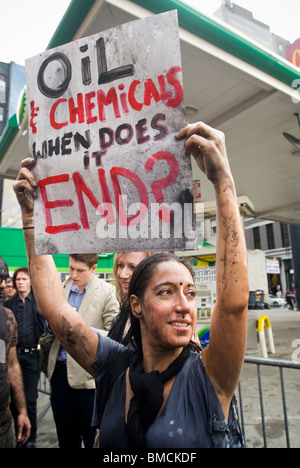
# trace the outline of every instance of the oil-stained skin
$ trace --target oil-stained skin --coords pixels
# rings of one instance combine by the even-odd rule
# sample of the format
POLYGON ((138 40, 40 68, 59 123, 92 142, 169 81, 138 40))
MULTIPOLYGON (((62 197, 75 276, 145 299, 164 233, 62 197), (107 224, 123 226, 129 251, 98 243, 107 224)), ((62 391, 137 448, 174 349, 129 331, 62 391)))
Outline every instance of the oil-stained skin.
MULTIPOLYGON (((220 261, 222 265, 221 275, 217 279, 218 286, 222 288, 223 297, 225 296, 227 288, 233 283, 239 283, 239 278, 241 266, 237 260, 237 252, 240 246, 241 241, 238 230, 236 217, 231 214, 228 216, 227 209, 227 204, 225 201, 221 201, 222 199, 220 191, 222 190, 224 194, 232 189, 227 185, 224 187, 216 190, 216 194, 220 201, 219 208, 219 215, 221 219, 221 223, 222 235, 224 243, 224 251, 220 261)), ((223 306, 224 298, 221 302, 221 307, 223 306)))
MULTIPOLYGON (((96 355, 96 349, 93 349, 80 325, 74 327, 71 320, 61 313, 56 323, 51 323, 51 319, 45 317, 55 334, 66 350, 73 358, 80 365, 93 376, 93 369, 91 364, 94 362, 96 355)), ((32 259, 30 253, 28 257, 29 270, 32 271, 32 259)))
POLYGON ((77 362, 89 372, 93 375, 93 370, 90 364, 95 360, 96 350, 93 350, 86 336, 80 328, 80 324, 76 329, 66 317, 62 316, 60 325, 61 341, 67 351, 73 358, 77 362))

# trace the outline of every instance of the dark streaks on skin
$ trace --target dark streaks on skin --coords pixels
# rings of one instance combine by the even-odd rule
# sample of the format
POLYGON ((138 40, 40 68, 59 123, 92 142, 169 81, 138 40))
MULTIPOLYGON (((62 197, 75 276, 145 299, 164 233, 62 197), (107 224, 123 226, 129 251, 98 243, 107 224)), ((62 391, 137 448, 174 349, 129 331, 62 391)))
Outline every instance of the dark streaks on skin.
POLYGON ((223 269, 222 276, 218 282, 218 285, 223 285, 225 292, 231 281, 236 283, 239 281, 236 279, 237 271, 231 271, 230 280, 227 279, 227 269, 231 266, 236 270, 238 267, 238 262, 233 260, 228 263, 228 258, 236 257, 236 250, 240 243, 240 238, 236 229, 235 221, 232 217, 228 218, 226 215, 222 215, 222 224, 224 228, 224 233, 223 238, 225 242, 225 250, 223 256, 220 260, 222 261, 223 265, 223 269), (231 278, 234 273, 235 278, 231 278))
POLYGON ((69 352, 76 361, 79 360, 81 361, 86 360, 92 357, 91 350, 89 349, 89 345, 88 341, 84 335, 80 333, 80 327, 78 327, 78 330, 74 329, 74 328, 68 319, 62 316, 61 321, 61 336, 64 337, 64 341, 66 346, 67 351, 69 352))

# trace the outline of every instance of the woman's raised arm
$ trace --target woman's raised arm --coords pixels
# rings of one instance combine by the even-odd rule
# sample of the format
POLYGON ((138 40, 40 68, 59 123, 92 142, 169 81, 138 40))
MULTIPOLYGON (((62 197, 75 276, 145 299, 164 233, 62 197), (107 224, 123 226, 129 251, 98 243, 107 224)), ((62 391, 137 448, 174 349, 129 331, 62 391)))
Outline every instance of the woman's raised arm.
POLYGON ((249 290, 247 262, 247 250, 238 205, 234 181, 230 169, 226 151, 224 134, 202 123, 190 125, 177 134, 177 138, 186 138, 185 149, 194 156, 199 167, 213 184, 215 189, 217 214, 217 252, 216 256, 217 290, 217 300, 212 315, 209 346, 201 353, 209 376, 217 392, 224 409, 228 408, 237 385, 244 359, 246 345, 247 327, 247 317, 249 290))
POLYGON ((40 256, 36 256, 34 250, 34 230, 33 199, 36 195, 36 190, 37 184, 31 170, 35 162, 33 159, 26 159, 22 162, 22 166, 14 185, 14 190, 21 209, 28 264, 34 295, 36 300, 39 313, 48 321, 53 331, 63 346, 82 367, 93 375, 92 363, 95 361, 98 341, 98 336, 86 323, 80 316, 68 303, 64 297, 62 283, 51 255, 40 256))

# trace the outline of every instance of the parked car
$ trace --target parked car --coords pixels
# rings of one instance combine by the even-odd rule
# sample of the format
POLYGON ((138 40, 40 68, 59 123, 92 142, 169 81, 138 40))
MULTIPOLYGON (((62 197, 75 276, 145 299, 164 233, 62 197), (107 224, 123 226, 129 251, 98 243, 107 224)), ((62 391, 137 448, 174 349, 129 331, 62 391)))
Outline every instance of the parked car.
POLYGON ((287 303, 285 298, 280 298, 275 295, 270 294, 269 297, 269 306, 272 307, 284 307, 288 304, 287 303))
POLYGON ((254 291, 250 291, 249 294, 248 308, 251 309, 263 309, 265 308, 264 299, 264 291, 258 290, 254 291))

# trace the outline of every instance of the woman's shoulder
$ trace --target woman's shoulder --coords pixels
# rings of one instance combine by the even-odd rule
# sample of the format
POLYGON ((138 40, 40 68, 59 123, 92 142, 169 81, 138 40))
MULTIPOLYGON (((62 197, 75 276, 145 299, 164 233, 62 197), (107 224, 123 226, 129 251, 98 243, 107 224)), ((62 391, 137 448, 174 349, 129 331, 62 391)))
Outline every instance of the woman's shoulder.
POLYGON ((202 353, 194 352, 192 351, 184 366, 182 370, 182 378, 185 383, 187 387, 188 391, 194 393, 199 396, 199 394, 208 396, 213 390, 211 389, 213 388, 207 373, 205 367, 204 363, 202 359, 202 353))
POLYGON ((98 334, 98 344, 95 362, 94 362, 93 366, 97 372, 101 371, 105 367, 111 366, 116 367, 120 363, 129 365, 131 358, 133 354, 133 350, 114 340, 106 336, 98 334))

